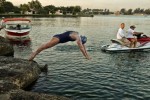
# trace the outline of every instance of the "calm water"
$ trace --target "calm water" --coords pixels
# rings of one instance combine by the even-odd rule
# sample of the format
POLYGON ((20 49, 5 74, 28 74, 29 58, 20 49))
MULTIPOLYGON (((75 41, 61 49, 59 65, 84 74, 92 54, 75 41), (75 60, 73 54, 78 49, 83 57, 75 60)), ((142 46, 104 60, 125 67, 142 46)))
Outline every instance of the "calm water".
POLYGON ((30 34, 32 41, 31 45, 28 46, 14 45, 15 51, 15 57, 20 58, 28 58, 30 53, 36 49, 40 45, 45 42, 49 41, 54 34, 61 33, 67 30, 74 30, 79 32, 82 34, 87 36, 88 40, 86 44, 87 49, 89 53, 93 60, 88 60, 84 59, 75 42, 69 42, 65 44, 61 44, 54 47, 46 50, 40 53, 34 60, 43 65, 48 64, 48 73, 42 73, 37 81, 31 89, 31 91, 40 92, 50 94, 54 94, 68 97, 75 100, 107 100, 105 99, 114 100, 146 100, 150 99, 150 52, 124 53, 112 53, 110 54, 101 52, 100 46, 105 44, 109 44, 111 39, 116 37, 116 33, 120 23, 124 22, 126 25, 125 29, 127 30, 130 25, 136 25, 136 30, 141 31, 150 36, 150 17, 140 16, 96 16, 92 18, 85 18, 87 17, 79 18, 32 18, 32 30, 30 34))

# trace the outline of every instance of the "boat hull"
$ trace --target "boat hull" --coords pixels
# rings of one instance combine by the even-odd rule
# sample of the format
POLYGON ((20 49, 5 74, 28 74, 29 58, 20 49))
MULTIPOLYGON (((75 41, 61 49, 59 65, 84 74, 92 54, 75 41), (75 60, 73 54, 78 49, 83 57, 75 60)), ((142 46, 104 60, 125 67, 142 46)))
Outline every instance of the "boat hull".
POLYGON ((29 35, 30 29, 24 30, 11 30, 5 29, 5 34, 6 32, 5 36, 8 40, 13 41, 19 41, 17 42, 22 41, 29 41, 30 39, 29 35))
POLYGON ((11 41, 21 42, 21 43, 25 41, 30 41, 29 33, 31 30, 31 26, 30 22, 32 22, 28 19, 22 18, 6 18, 2 20, 2 24, 5 31, 5 35, 6 39, 10 40, 11 41))

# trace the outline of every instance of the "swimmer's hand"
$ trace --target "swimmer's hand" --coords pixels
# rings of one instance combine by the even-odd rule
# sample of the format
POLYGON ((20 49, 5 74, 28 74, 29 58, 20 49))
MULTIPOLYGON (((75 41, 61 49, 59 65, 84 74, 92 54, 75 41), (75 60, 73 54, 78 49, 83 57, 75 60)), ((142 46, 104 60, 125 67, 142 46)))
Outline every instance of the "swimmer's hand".
POLYGON ((86 59, 91 60, 92 58, 88 56, 87 58, 86 56, 86 59))

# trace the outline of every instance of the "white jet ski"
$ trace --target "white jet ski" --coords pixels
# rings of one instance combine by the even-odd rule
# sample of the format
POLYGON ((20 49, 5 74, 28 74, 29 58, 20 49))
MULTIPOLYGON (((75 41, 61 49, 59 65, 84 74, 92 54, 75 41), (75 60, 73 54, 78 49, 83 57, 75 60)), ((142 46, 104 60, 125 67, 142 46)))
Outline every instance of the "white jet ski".
POLYGON ((107 52, 128 52, 135 51, 133 52, 140 51, 150 51, 150 37, 149 37, 145 35, 141 36, 137 38, 138 42, 138 44, 136 48, 131 48, 124 46, 123 45, 123 44, 120 40, 116 39, 112 39, 111 42, 113 42, 109 45, 103 45, 101 48, 102 51, 107 52))

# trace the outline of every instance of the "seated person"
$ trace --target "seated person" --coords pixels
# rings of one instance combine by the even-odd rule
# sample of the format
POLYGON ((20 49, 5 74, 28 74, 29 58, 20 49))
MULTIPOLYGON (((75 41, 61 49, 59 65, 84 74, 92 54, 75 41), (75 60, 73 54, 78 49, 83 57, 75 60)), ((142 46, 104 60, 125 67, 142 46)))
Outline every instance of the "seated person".
POLYGON ((19 24, 17 24, 16 28, 18 29, 16 30, 21 30, 21 25, 19 24))
POLYGON ((136 34, 138 36, 144 33, 140 32, 135 32, 135 30, 133 29, 137 28, 133 25, 131 26, 130 27, 127 32, 128 34, 127 35, 127 39, 131 42, 130 46, 131 48, 135 48, 137 44, 137 39, 136 34))
POLYGON ((130 43, 130 41, 125 37, 124 30, 123 30, 125 26, 125 24, 123 23, 121 23, 120 27, 117 33, 117 39, 123 42, 124 44, 122 45, 129 47, 130 43))

